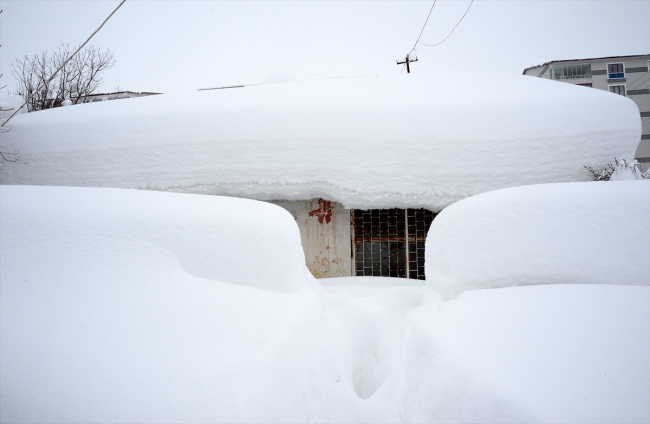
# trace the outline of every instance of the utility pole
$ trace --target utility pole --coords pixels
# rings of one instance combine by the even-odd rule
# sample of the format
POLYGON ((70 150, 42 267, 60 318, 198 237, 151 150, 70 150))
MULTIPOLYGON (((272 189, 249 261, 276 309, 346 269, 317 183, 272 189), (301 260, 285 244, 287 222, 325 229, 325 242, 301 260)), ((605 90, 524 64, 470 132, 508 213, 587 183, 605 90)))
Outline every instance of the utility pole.
POLYGON ((412 52, 408 54, 402 62, 396 61, 397 64, 406 64, 407 73, 410 73, 410 68, 409 63, 418 61, 417 56, 416 58, 415 52, 412 52))

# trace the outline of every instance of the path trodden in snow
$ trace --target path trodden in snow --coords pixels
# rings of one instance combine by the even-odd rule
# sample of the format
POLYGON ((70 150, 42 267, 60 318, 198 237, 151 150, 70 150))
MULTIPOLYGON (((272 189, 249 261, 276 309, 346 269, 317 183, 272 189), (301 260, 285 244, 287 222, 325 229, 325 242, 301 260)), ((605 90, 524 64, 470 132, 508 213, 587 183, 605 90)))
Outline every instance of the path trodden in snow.
POLYGON ((327 292, 344 295, 348 295, 356 297, 371 297, 375 295, 385 293, 397 287, 401 287, 420 294, 424 294, 426 288, 424 281, 420 280, 402 278, 380 277, 341 277, 337 278, 332 278, 320 279, 319 282, 327 292))

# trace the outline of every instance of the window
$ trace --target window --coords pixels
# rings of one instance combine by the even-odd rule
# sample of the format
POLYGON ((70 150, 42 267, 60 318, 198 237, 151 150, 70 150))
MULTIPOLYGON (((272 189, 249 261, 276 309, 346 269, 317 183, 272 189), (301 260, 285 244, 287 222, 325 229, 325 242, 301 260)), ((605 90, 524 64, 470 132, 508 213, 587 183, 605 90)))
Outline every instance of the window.
POLYGON ((610 85, 609 88, 609 92, 617 94, 624 96, 626 96, 626 94, 625 85, 610 85))
POLYGON ((609 64, 607 65, 608 75, 608 79, 620 79, 625 78, 624 64, 622 63, 612 63, 614 64, 609 64))
POLYGON ((572 79, 587 78, 591 78, 591 64, 579 64, 577 65, 563 65, 553 66, 551 69, 551 79, 557 80, 572 79))
POLYGON ((431 211, 423 209, 384 209, 380 210, 352 210, 351 217, 355 276, 385 276, 416 279, 425 279, 424 260, 424 251, 427 232, 436 214, 431 211))

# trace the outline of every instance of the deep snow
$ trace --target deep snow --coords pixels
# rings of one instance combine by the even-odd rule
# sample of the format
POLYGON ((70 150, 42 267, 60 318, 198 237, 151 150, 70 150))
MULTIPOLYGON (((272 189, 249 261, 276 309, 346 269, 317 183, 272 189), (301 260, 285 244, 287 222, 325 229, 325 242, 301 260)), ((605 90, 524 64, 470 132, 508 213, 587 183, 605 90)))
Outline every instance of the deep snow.
POLYGON ((23 106, 24 100, 21 96, 15 95, 2 95, 0 98, 0 123, 7 119, 15 112, 17 108, 22 108, 16 115, 27 113, 27 106, 23 106))
POLYGON ((556 283, 650 285, 650 180, 549 184, 510 188, 477 195, 454 204, 442 211, 435 219, 429 231, 425 249, 427 283, 446 297, 452 297, 468 289, 556 283))
POLYGON ((271 281, 284 291, 300 249, 296 226, 281 208, 247 200, 115 189, 2 186, 0 190, 0 422, 12 422, 620 422, 647 422, 650 418, 650 287, 621 285, 560 284, 467 291, 451 301, 443 301, 437 292, 418 285, 387 288, 385 279, 376 280, 377 293, 352 296, 332 286, 321 286, 303 267, 301 291, 274 292, 271 281), (249 241, 259 237, 265 250, 271 238, 277 241, 276 252, 265 252, 249 241), (222 276, 231 276, 232 260, 246 277, 221 281, 222 276), (220 245, 207 260, 203 250, 214 244, 220 245), (186 257, 204 258, 187 267, 186 257), (269 274, 263 289, 254 288, 269 274))
POLYGON ((640 114, 634 102, 624 97, 597 90, 523 76, 458 73, 453 77, 467 84, 449 84, 449 74, 431 74, 304 81, 103 102, 53 109, 15 117, 10 123, 12 130, 0 137, 1 150, 19 154, 25 165, 9 165, 0 176, 1 184, 23 184, 133 188, 235 196, 263 200, 302 200, 320 197, 339 202, 348 208, 423 207, 437 211, 456 201, 483 192, 520 185, 589 180, 583 165, 599 168, 617 158, 633 158, 641 132, 640 114))

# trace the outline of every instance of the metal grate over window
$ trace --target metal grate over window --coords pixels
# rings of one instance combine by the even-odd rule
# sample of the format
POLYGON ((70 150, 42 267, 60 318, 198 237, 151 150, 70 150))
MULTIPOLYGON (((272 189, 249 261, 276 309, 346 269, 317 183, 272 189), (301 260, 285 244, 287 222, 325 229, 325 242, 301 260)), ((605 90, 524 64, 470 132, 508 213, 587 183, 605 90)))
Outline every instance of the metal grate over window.
POLYGON ((381 276, 420 279, 425 279, 424 266, 424 248, 427 232, 435 216, 433 212, 423 209, 379 209, 374 210, 351 210, 352 235, 355 275, 360 276, 381 276))
POLYGON ((425 246, 426 236, 430 226, 435 216, 433 212, 423 209, 407 209, 408 235, 409 265, 409 278, 416 279, 425 279, 424 261, 425 257, 425 246))

